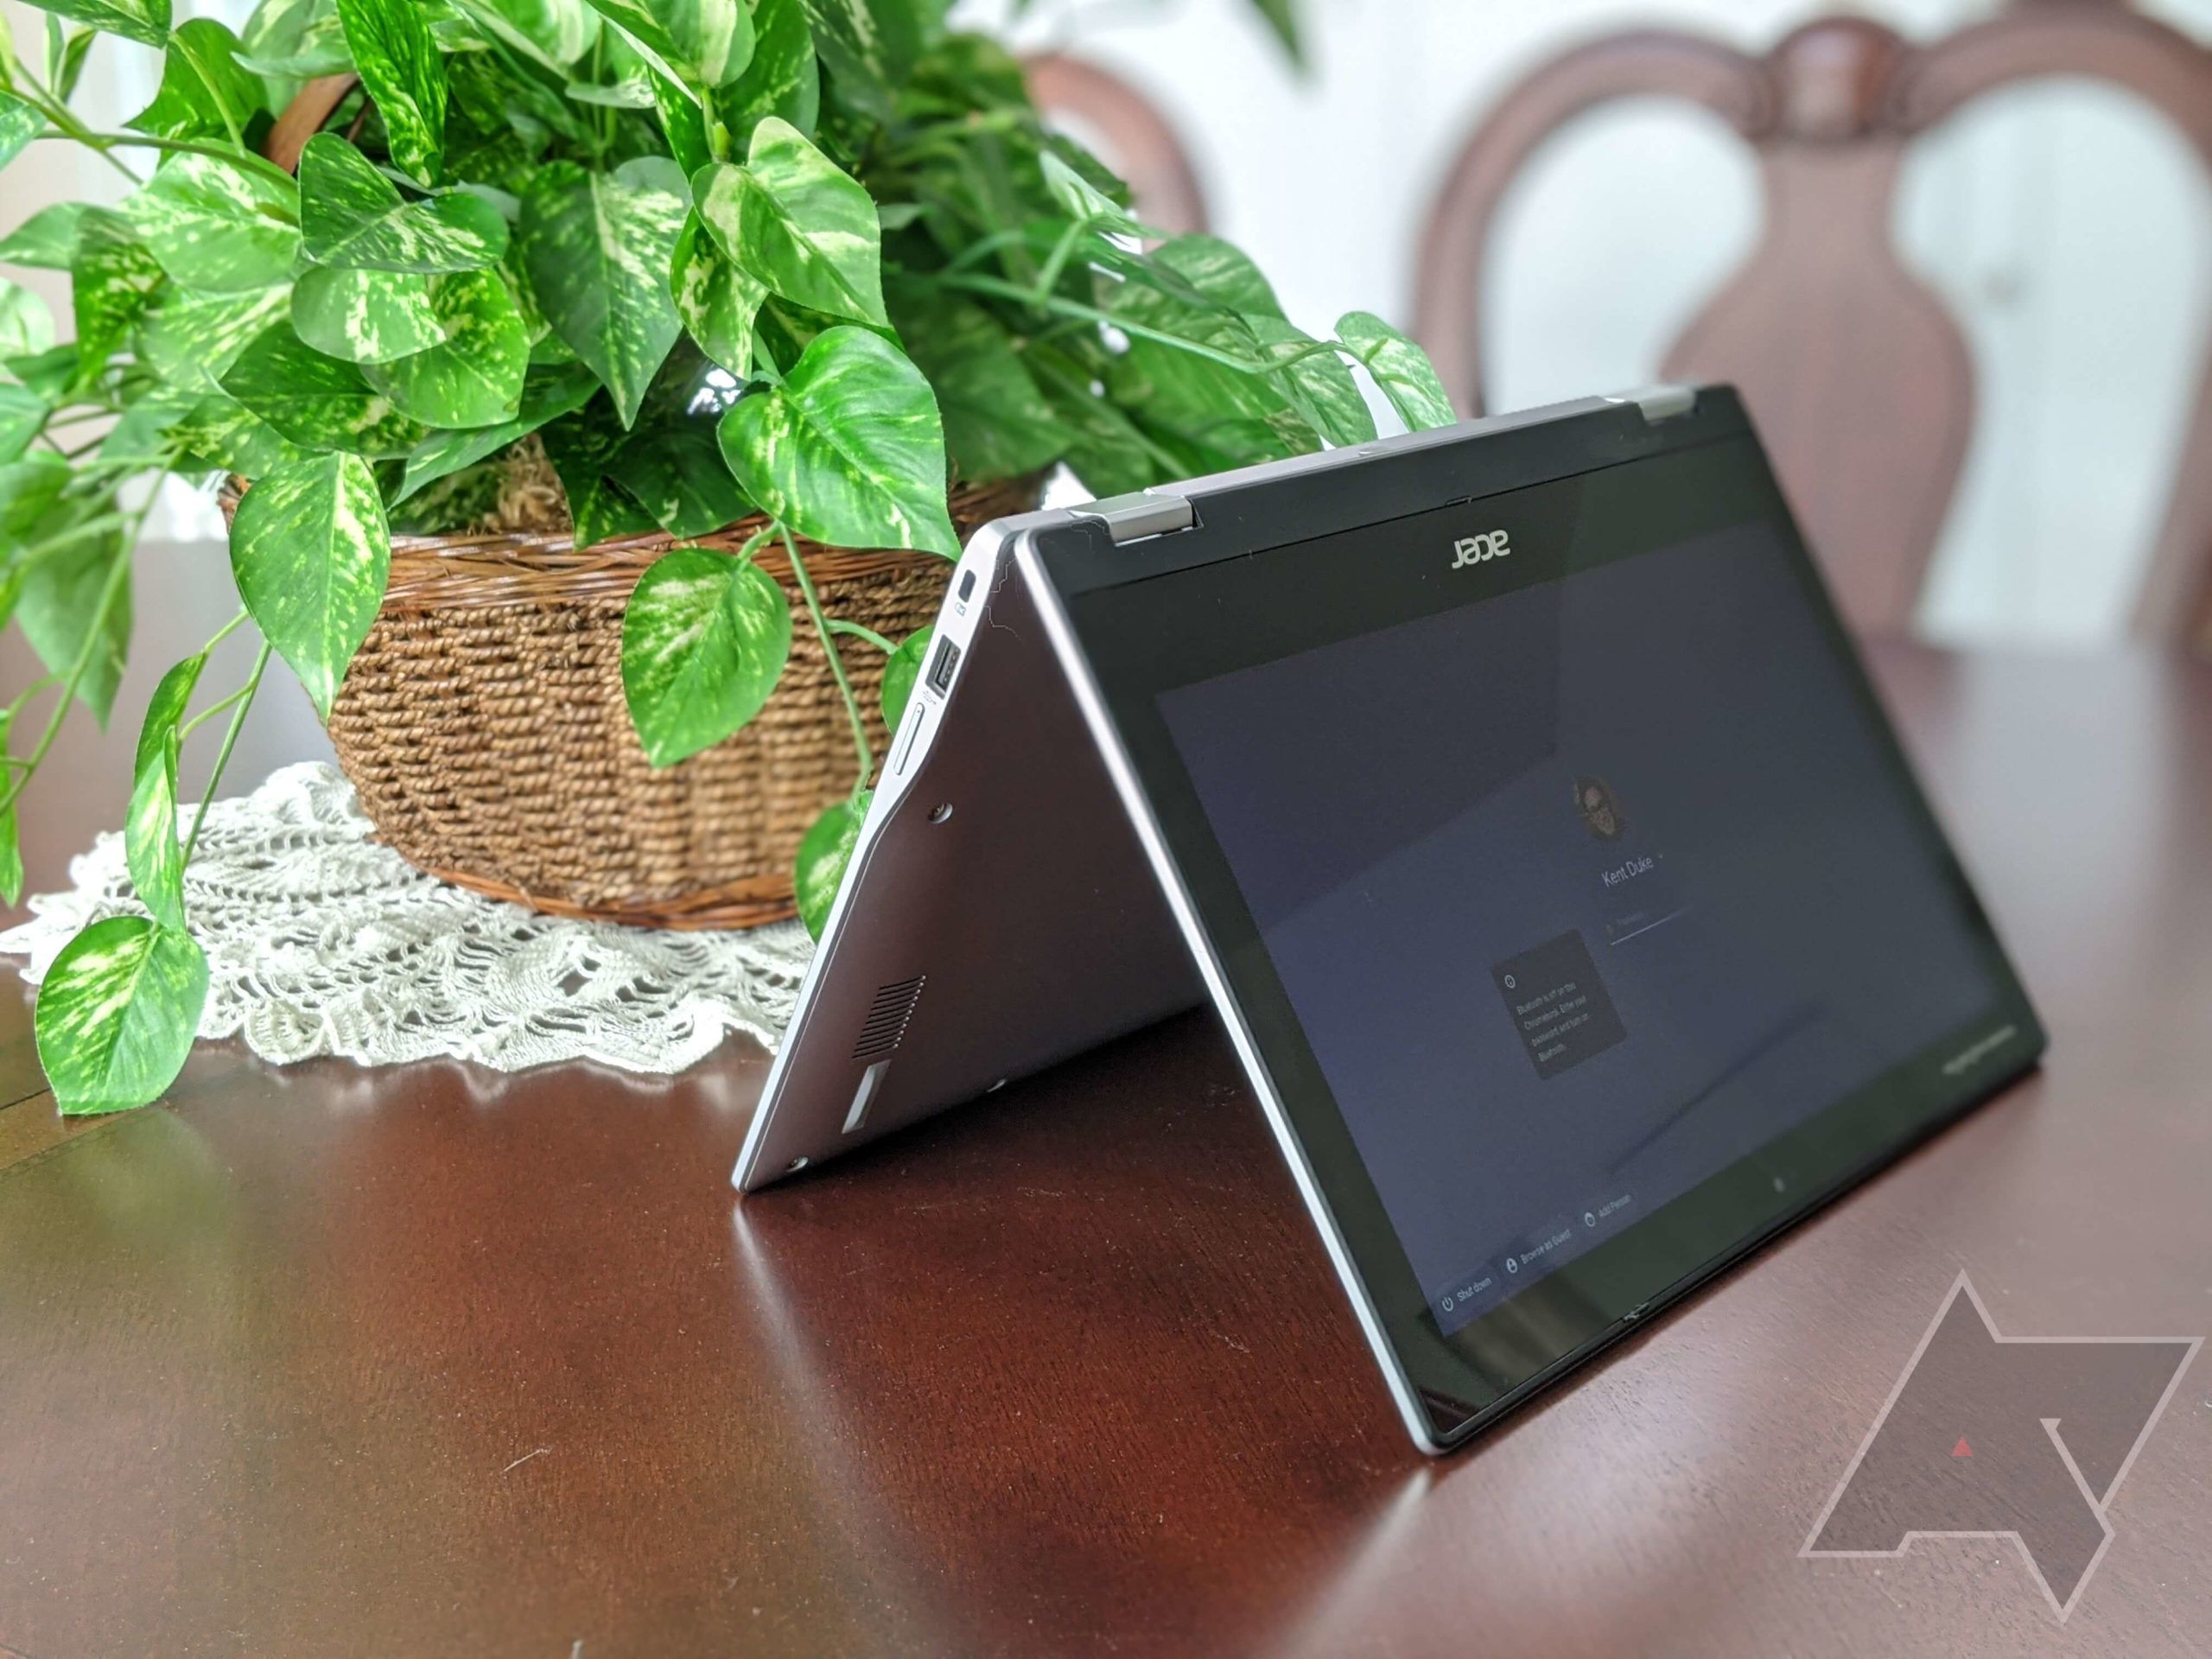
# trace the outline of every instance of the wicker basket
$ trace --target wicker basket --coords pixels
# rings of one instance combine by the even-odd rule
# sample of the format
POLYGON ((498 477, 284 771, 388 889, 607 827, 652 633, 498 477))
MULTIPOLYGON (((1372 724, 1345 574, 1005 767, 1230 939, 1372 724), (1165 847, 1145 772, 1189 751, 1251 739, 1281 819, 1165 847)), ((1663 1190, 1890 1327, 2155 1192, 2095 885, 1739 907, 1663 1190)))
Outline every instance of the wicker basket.
MULTIPOLYGON (((381 613, 349 670, 327 727, 340 762, 379 835, 413 864, 464 887, 554 913, 676 929, 749 926, 794 915, 790 868, 800 838, 819 813, 851 787, 854 756, 849 724, 781 550, 762 551, 758 563, 787 588, 797 620, 789 664, 767 708, 735 737, 674 767, 651 768, 629 721, 620 671, 622 609, 639 575, 672 542, 660 534, 574 550, 565 534, 395 538, 389 588, 381 613)), ((834 550, 800 544, 826 612, 897 639, 933 620, 952 567, 936 556, 834 550)), ((1034 480, 956 491, 950 506, 959 532, 1035 503, 1034 480)), ((888 743, 877 712, 882 656, 870 648, 844 653, 880 755, 888 743)), ((756 518, 703 539, 698 544, 733 550, 760 524, 756 518)))

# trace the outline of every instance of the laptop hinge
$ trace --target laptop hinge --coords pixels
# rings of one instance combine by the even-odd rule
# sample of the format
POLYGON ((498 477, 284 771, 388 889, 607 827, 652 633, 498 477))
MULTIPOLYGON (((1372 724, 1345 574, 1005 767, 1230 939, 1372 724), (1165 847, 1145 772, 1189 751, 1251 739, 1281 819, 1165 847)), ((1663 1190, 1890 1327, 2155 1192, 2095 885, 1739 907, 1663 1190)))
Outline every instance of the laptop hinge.
POLYGON ((1147 491, 1117 496, 1070 507, 1072 515, 1103 523, 1115 543, 1119 544, 1194 527, 1196 518, 1192 504, 1185 499, 1160 492, 1147 491))
POLYGON ((1659 384, 1608 397, 1602 401, 1617 404, 1633 404, 1638 407, 1648 424, 1656 424, 1664 420, 1694 412, 1697 399, 1696 387, 1688 385, 1659 384))

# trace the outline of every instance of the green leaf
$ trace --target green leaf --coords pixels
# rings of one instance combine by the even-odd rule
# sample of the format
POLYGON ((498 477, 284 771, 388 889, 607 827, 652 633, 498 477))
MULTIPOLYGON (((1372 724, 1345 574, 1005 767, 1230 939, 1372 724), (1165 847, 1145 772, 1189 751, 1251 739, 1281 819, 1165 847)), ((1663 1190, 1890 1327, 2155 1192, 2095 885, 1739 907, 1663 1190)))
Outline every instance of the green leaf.
POLYGON ((419 0, 336 0, 337 10, 357 72, 384 124, 392 162, 400 170, 425 188, 436 184, 442 174, 448 92, 444 62, 419 0))
POLYGON ((1372 413, 1332 341, 1325 351, 1313 349, 1319 344, 1293 325, 1274 317, 1257 316, 1246 318, 1268 359, 1279 365, 1268 378, 1306 421, 1328 442, 1343 447, 1372 442, 1377 435, 1372 413))
POLYGON ((382 362, 429 350, 445 340, 432 302, 432 278, 410 273, 318 267, 302 272, 292 292, 289 310, 291 324, 302 340, 318 352, 361 365, 382 362))
POLYGON ((1075 439, 1033 380, 1007 330, 976 304, 916 294, 902 299, 899 310, 899 332, 935 391, 954 468, 959 476, 973 483, 1014 477, 1048 466, 1064 454, 1075 439))
POLYGON ((886 660, 880 684, 880 705, 886 729, 896 734, 922 671, 934 636, 934 628, 927 626, 899 644, 886 660))
POLYGON ((267 109, 266 93, 259 79, 238 64, 238 41, 223 24, 207 18, 194 18, 181 25, 168 41, 162 83, 153 103, 125 124, 131 130, 168 138, 225 138, 241 145, 252 118, 267 109))
POLYGON ((45 117, 31 105, 10 93, 0 92, 0 167, 4 167, 16 157, 46 126, 45 117))
POLYGON ((168 427, 165 435, 180 454, 221 471, 248 480, 257 479, 289 464, 309 459, 314 452, 294 445, 258 416, 219 389, 202 395, 184 416, 168 427))
POLYGON ((626 491, 607 476, 607 468, 627 436, 619 416, 607 398, 596 397, 572 416, 548 423, 541 431, 542 443, 561 480, 573 521, 572 541, 576 548, 588 548, 613 538, 650 532, 658 527, 653 518, 626 491))
POLYGON ((1338 336, 1368 371, 1411 431, 1452 426, 1459 418, 1434 368, 1424 351, 1407 336, 1374 314, 1357 311, 1346 314, 1337 324, 1338 336))
POLYGON ((646 183, 636 173, 591 174, 569 162, 545 168, 524 199, 520 234, 523 257, 535 298, 556 332, 607 386, 625 426, 633 423, 645 393, 682 331, 668 280, 687 210, 682 198, 646 183))
POLYGON ((605 468, 663 529, 683 539, 706 535, 748 516, 754 509, 732 475, 719 447, 714 419, 677 413, 661 422, 645 417, 615 452, 605 468))
POLYGON ((0 359, 26 357, 46 352, 53 344, 54 329, 51 314, 43 299, 32 291, 4 279, 0 279, 0 359))
POLYGON ((1073 359, 1050 347, 1033 344, 1027 356, 1056 414, 1073 435, 1065 459, 1087 489, 1099 498, 1137 492, 1173 475, 1147 442, 1145 435, 1122 410, 1093 391, 1090 375, 1073 359))
POLYGON ((39 9, 149 46, 162 48, 168 35, 171 16, 168 0, 30 0, 39 9))
POLYGON ((687 178, 713 160, 703 109, 696 99, 671 78, 647 68, 646 85, 666 138, 669 152, 687 178))
POLYGON ((64 202, 48 207, 27 219, 0 243, 0 262, 23 267, 67 270, 73 259, 79 222, 90 208, 88 203, 64 202))
POLYGON ((99 596, 118 560, 127 556, 120 530, 70 531, 70 526, 112 512, 112 498, 105 498, 38 526, 36 537, 48 542, 67 537, 32 563, 25 575, 15 616, 25 637, 48 671, 65 674, 83 651, 88 638, 94 640, 86 674, 78 685, 78 696, 104 728, 122 676, 131 626, 129 575, 94 634, 99 596))
POLYGON ((43 428, 52 411, 45 401, 26 388, 0 383, 0 466, 14 462, 20 459, 43 428))
POLYGON ((291 181, 257 168, 196 153, 173 156, 121 210, 168 275, 183 287, 224 291, 264 289, 288 281, 300 246, 298 190, 291 181))
POLYGON ((407 500, 429 484, 477 464, 549 423, 581 409, 599 388, 595 377, 582 364, 537 365, 527 371, 518 416, 504 424, 475 429, 433 433, 410 457, 397 501, 407 500))
POLYGON ((873 793, 862 789, 852 798, 836 803, 821 815, 802 839, 795 861, 794 888, 800 918, 812 938, 820 939, 854 853, 873 793))
POLYGON ((365 365, 364 377, 402 412, 431 428, 476 428, 502 424, 516 417, 529 364, 530 343, 523 318, 502 279, 494 271, 455 273, 435 279, 432 298, 435 325, 442 334, 442 342, 410 356, 365 365))
POLYGON ((73 474, 67 460, 50 451, 41 451, 27 458, 0 466, 0 556, 11 556, 19 549, 41 539, 48 518, 68 487, 73 474))
POLYGON ((754 374, 755 324, 768 290, 745 273, 695 216, 688 220, 672 257, 671 291, 683 325, 706 355, 742 381, 754 374))
POLYGON ((590 0, 594 7, 656 55, 686 85, 703 92, 717 91, 739 78, 748 66, 753 52, 753 18, 745 0, 590 0))
POLYGON ((126 862, 138 898, 162 926, 181 931, 184 925, 182 849, 178 838, 178 766, 181 746, 180 728, 207 658, 204 651, 173 666, 157 685, 141 728, 133 770, 133 785, 125 822, 126 862))
POLYGON ((240 66, 271 82, 271 100, 279 106, 289 101, 298 89, 295 83, 317 76, 350 72, 353 67, 332 0, 262 0, 240 29, 240 66))
POLYGON ((309 450, 339 450, 373 459, 404 455, 423 439, 424 430, 369 385, 359 366, 315 351, 300 340, 288 323, 271 327, 248 346, 221 379, 222 389, 291 442, 309 450))
POLYGON ((137 346, 138 357, 168 383, 213 391, 251 340, 289 314, 291 296, 284 287, 229 293, 189 290, 171 286, 158 293, 140 326, 137 346))
POLYGON ((957 557, 960 547, 946 508, 947 475, 942 423, 929 384, 911 361, 880 337, 859 327, 841 326, 817 337, 782 384, 741 400, 723 418, 720 439, 732 470, 753 502, 799 533, 830 545, 868 549, 908 547, 957 557))
POLYGON ((412 203, 352 144, 335 134, 318 134, 302 149, 300 164, 301 212, 305 256, 320 265, 426 275, 487 268, 499 263, 510 239, 507 225, 494 206, 474 194, 454 191, 412 203))
POLYGON ((728 255, 778 295, 827 315, 888 327, 881 291, 880 229, 874 200, 862 185, 840 169, 791 124, 772 116, 756 126, 747 166, 718 165, 693 182, 698 213, 728 255))
POLYGON ((840 92, 854 106, 881 120, 891 117, 897 91, 905 85, 922 50, 925 30, 942 10, 910 0, 804 0, 817 49, 836 79, 840 92))
MULTIPOLYGON (((741 79, 715 99, 716 113, 739 144, 750 143, 752 126, 766 117, 779 118, 798 130, 810 135, 816 129, 819 107, 819 74, 814 39, 802 0, 757 0, 754 13, 755 45, 752 60, 741 79)), ((696 172, 696 165, 687 165, 687 171, 696 172)))
POLYGON ((79 385, 89 385, 99 377, 110 358, 124 346, 147 309, 152 294, 163 279, 162 267, 119 214, 96 209, 82 219, 71 273, 74 324, 79 353, 79 385))
MULTIPOLYGON (((76 379, 79 353, 74 341, 27 354, 12 354, 5 346, 5 340, 16 321, 11 317, 9 289, 0 288, 0 376, 10 376, 47 403, 58 405, 70 396, 76 379)), ((50 334, 53 322, 42 302, 34 297, 32 308, 36 321, 50 334)))
POLYGON ((327 720, 349 662, 377 616, 389 573, 390 538, 385 512, 371 467, 356 455, 327 455, 280 468, 257 481, 240 500, 230 537, 232 571, 241 599, 265 638, 296 673, 321 715, 327 720))
POLYGON ((168 471, 181 454, 167 435, 171 428, 195 406, 199 394, 192 386, 156 385, 133 397, 127 410, 103 437, 96 454, 101 463, 121 466, 124 462, 168 471))
POLYGON ((36 1001, 35 1027, 39 1056, 60 1112, 66 1116, 113 1112, 152 1103, 175 1082, 190 1052, 207 996, 209 976, 205 956, 189 935, 135 914, 92 923, 66 945, 48 970, 36 1001))
POLYGON ((781 586, 751 563, 696 547, 666 553, 641 578, 625 612, 621 653, 623 683, 632 720, 650 762, 658 767, 674 764, 733 735, 757 714, 772 692, 788 657, 792 634, 788 601, 781 586))
POLYGON ((1111 234, 1141 238, 1156 235, 1135 217, 1125 205, 1114 200, 1059 154, 1048 149, 1040 155, 1040 165, 1046 186, 1052 197, 1071 219, 1092 223, 1097 229, 1111 234))
POLYGON ((600 16, 583 0, 481 0, 466 10, 481 24, 489 24, 496 32, 493 37, 512 42, 518 37, 526 41, 547 67, 565 69, 575 64, 601 37, 600 16))

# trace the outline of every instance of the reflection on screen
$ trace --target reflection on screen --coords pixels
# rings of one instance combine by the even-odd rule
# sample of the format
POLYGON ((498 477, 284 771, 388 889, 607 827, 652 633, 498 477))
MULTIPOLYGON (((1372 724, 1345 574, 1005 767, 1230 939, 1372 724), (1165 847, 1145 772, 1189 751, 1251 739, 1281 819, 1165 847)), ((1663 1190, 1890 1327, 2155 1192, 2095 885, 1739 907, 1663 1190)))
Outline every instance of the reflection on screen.
POLYGON ((1454 1329, 1986 1010, 1993 995, 1959 901, 1902 810, 1875 727, 1859 704, 1771 531, 1751 524, 1165 693, 1160 707, 1249 911, 1440 1325, 1454 1329))

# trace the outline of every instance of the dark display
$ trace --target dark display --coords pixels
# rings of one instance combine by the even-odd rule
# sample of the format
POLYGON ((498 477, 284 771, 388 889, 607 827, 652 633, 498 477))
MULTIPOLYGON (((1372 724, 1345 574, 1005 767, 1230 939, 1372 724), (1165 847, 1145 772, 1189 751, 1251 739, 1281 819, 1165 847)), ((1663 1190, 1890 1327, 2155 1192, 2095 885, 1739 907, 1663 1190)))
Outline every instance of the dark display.
POLYGON ((1990 1007, 1995 995, 1966 916, 1894 802, 1878 732, 1824 645, 1812 608, 1764 524, 1739 526, 1165 693, 1159 703, 1230 869, 1426 1295, 1447 1331, 1465 1323, 1990 1007))

